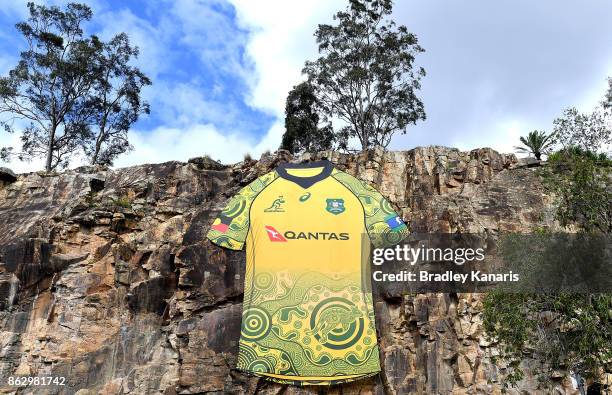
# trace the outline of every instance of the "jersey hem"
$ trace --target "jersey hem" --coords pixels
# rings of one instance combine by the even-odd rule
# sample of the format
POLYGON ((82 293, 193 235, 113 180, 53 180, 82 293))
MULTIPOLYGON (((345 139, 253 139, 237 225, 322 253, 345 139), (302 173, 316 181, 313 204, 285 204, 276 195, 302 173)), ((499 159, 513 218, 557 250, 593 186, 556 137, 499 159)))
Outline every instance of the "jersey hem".
POLYGON ((206 238, 212 243, 219 247, 235 251, 239 251, 243 250, 245 244, 244 242, 239 244, 233 245, 225 245, 217 243, 212 237, 207 234, 206 238))
POLYGON ((343 384, 372 377, 380 373, 381 370, 354 375, 338 376, 343 378, 337 378, 337 376, 302 377, 300 378, 296 376, 282 375, 273 374, 274 375, 246 370, 239 368, 234 368, 237 370, 245 374, 262 378, 269 381, 281 384, 287 384, 297 386, 327 386, 343 384))

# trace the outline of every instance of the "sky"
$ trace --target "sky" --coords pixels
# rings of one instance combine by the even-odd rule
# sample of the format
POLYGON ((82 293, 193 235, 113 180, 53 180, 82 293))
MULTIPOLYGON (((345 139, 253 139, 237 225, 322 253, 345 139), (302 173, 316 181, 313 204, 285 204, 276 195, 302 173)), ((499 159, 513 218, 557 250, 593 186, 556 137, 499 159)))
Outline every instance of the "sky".
MULTIPOLYGON (((140 49, 140 56, 135 62, 154 82, 142 92, 151 107, 151 114, 138 120, 129 133, 134 150, 116 160, 115 167, 187 159, 206 154, 225 163, 239 162, 247 153, 256 158, 267 150, 276 151, 284 131, 284 105, 288 90, 303 80, 301 70, 305 61, 317 58, 317 49, 313 34, 319 23, 333 23, 332 15, 346 6, 347 0, 86 0, 95 13, 92 21, 86 25, 86 32, 106 39, 124 31, 140 49)), ((535 129, 550 130, 554 118, 570 105, 589 112, 602 99, 612 72, 612 2, 605 0, 578 2, 571 0, 469 0, 398 0, 394 7, 393 18, 416 35, 426 51, 418 56, 417 63, 427 71, 419 96, 424 103, 427 118, 393 138, 389 149, 405 150, 424 145, 446 145, 466 150, 490 146, 502 152, 512 152, 520 137, 535 129)), ((13 26, 27 17, 26 0, 0 0, 0 74, 4 75, 15 65, 24 43, 13 26)), ((42 168, 42 160, 26 163, 14 161, 7 164, 18 173, 42 168)), ((18 145, 19 136, 0 132, 0 146, 18 145)), ((44 3, 62 5, 65 0, 52 0, 44 3)))

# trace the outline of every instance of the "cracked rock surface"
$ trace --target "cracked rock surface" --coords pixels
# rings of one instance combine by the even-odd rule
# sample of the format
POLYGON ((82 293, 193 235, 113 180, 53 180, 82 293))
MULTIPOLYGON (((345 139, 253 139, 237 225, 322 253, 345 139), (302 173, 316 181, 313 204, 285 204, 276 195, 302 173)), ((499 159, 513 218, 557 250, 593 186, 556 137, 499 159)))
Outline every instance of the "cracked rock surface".
MULTIPOLYGON (((227 167, 205 158, 116 169, 85 167, 56 174, 35 173, 14 175, 5 168, 0 186, 0 392, 83 394, 243 394, 407 394, 411 393, 456 394, 500 393, 504 367, 491 363, 496 347, 485 340, 482 329, 482 294, 388 294, 375 300, 376 318, 383 369, 381 376, 329 388, 300 388, 270 383, 234 370, 237 356, 243 286, 244 253, 221 249, 204 238, 211 222, 226 200, 242 187, 291 156, 282 152, 227 167), (66 376, 65 387, 18 388, 6 386, 8 376, 66 376)), ((471 233, 526 232, 542 226, 555 227, 549 196, 545 195, 534 167, 522 164, 514 155, 504 155, 487 148, 466 152, 444 147, 428 147, 399 152, 374 151, 356 156, 329 152, 317 154, 331 159, 337 167, 370 182, 393 203, 414 232, 467 232, 471 233)), ((515 393, 534 393, 537 380, 528 374, 515 393)))

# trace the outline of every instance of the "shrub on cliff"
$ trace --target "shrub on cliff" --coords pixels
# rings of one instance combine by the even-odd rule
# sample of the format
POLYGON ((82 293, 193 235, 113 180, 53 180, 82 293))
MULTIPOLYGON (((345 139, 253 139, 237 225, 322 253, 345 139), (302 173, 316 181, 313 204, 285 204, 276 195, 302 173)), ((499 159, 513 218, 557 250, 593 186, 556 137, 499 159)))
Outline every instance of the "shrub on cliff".
POLYGON ((508 371, 505 387, 515 384, 525 376, 520 364, 528 353, 544 362, 534 369, 545 387, 555 371, 572 371, 579 374, 583 377, 597 380, 603 371, 610 371, 612 360, 612 294, 577 294, 571 293, 549 294, 532 294, 493 292, 488 294, 484 304, 484 325, 486 332, 498 341, 502 359, 507 363, 508 371))

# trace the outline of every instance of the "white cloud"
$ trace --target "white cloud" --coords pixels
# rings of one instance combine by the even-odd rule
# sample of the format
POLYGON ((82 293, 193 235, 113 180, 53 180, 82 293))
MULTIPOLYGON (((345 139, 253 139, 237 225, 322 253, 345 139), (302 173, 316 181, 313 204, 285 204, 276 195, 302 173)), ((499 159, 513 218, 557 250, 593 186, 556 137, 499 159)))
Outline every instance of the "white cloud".
POLYGON ((160 127, 152 131, 133 131, 131 137, 131 141, 135 147, 134 151, 119 158, 115 164, 120 167, 146 163, 157 163, 174 160, 185 161, 190 158, 207 155, 224 163, 234 163, 242 160, 244 155, 248 153, 257 158, 268 148, 269 138, 278 134, 278 127, 272 128, 270 133, 260 142, 249 140, 244 134, 220 132, 212 124, 195 124, 183 129, 160 127))
POLYGON ((517 136, 524 136, 534 129, 551 131, 553 121, 566 107, 575 106, 584 111, 590 111, 600 100, 605 91, 605 77, 612 73, 612 52, 608 41, 612 30, 609 20, 612 2, 600 2, 585 4, 564 0, 493 2, 482 0, 467 2, 450 2, 444 7, 436 7, 430 0, 417 0, 410 2, 397 2, 394 13, 399 23, 405 23, 418 37, 426 52, 417 57, 429 74, 423 79, 423 88, 419 94, 423 100, 428 119, 408 129, 408 134, 394 138, 393 145, 396 149, 407 149, 416 145, 433 144, 455 145, 471 149, 483 146, 490 146, 498 150, 511 152, 514 145, 520 144, 517 136))
POLYGON ((578 97, 575 104, 573 104, 577 109, 583 112, 592 112, 594 108, 600 105, 609 87, 608 81, 608 77, 612 77, 612 58, 609 65, 606 69, 607 74, 602 73, 602 78, 596 83, 586 89, 584 93, 578 97))
MULTIPOLYGON (((315 59, 318 53, 313 34, 320 23, 332 23, 332 15, 346 6, 346 0, 291 2, 280 0, 176 0, 158 0, 143 13, 151 18, 138 16, 126 7, 93 6, 96 12, 94 22, 104 39, 124 30, 142 51, 137 65, 153 79, 154 85, 143 92, 161 124, 152 130, 139 129, 132 132, 132 142, 136 150, 118 160, 116 166, 176 160, 208 154, 225 162, 240 161, 246 152, 256 157, 266 150, 277 150, 284 128, 284 105, 288 90, 303 79, 301 71, 305 61, 315 59), (254 109, 272 115, 275 119, 267 133, 259 138, 253 136, 236 95, 254 109), (205 75, 198 71, 198 65, 189 65, 194 75, 186 76, 174 68, 184 48, 200 59, 205 75), (234 86, 247 86, 246 90, 231 92, 234 86), (219 75, 237 79, 236 83, 229 83, 219 75)), ((481 26, 477 29, 459 21, 444 29, 432 26, 446 26, 446 18, 453 20, 452 12, 439 13, 428 3, 418 1, 412 5, 396 4, 397 17, 418 35, 427 51, 422 58, 429 73, 424 79, 422 95, 430 119, 410 129, 407 135, 394 139, 392 149, 406 149, 416 145, 437 144, 452 145, 465 149, 486 145, 505 152, 511 152, 519 137, 534 129, 547 129, 557 108, 559 115, 565 105, 561 101, 571 98, 566 105, 575 105, 586 111, 599 101, 606 86, 605 78, 601 77, 601 85, 578 93, 572 85, 550 83, 532 94, 527 88, 532 79, 519 78, 523 65, 501 64, 517 53, 527 53, 536 65, 528 69, 537 81, 545 80, 550 56, 539 53, 544 41, 528 46, 517 45, 522 41, 508 41, 512 37, 486 24, 494 36, 504 38, 509 48, 502 50, 481 35, 481 26), (548 107, 537 109, 535 103, 545 103, 548 107), (470 42, 468 47, 454 45, 462 42, 470 42), (450 37, 448 31, 454 29, 456 34, 450 37)), ((3 12, 24 12, 26 0, 18 0, 3 12)), ((0 58, 0 70, 14 64, 14 59, 0 58)), ((0 134, 0 140, 9 139, 15 143, 19 137, 0 134)), ((513 23, 513 18, 506 18, 505 23, 513 23)), ((549 80, 559 81, 558 76, 549 80)))
MULTIPOLYGON (((157 0, 146 5, 143 14, 151 17, 140 17, 121 4, 113 6, 94 0, 94 26, 98 26, 104 38, 121 31, 126 31, 142 51, 138 64, 155 82, 144 93, 162 124, 152 130, 134 130, 132 137, 136 151, 117 160, 117 165, 176 160, 207 154, 227 162, 238 161, 246 151, 257 157, 265 149, 276 150, 283 132, 284 104, 288 90, 303 79, 301 72, 304 61, 318 56, 313 34, 319 23, 332 23, 332 15, 346 6, 346 0, 315 0, 296 2, 281 0, 157 0), (241 96, 253 109, 271 114, 276 120, 264 136, 255 139, 241 113, 240 103, 228 99, 229 94, 241 96), (181 71, 173 69, 181 54, 176 52, 177 43, 200 59, 210 75, 178 76, 181 71), (238 80, 236 84, 228 83, 216 75, 217 70, 238 80), (248 88, 235 93, 229 90, 245 84, 248 88), (206 78, 206 88, 199 80, 206 78)), ((602 21, 607 6, 584 6, 566 2, 552 8, 544 4, 536 6, 527 1, 519 2, 520 6, 493 6, 483 0, 466 7, 459 5, 441 9, 424 0, 407 3, 397 2, 394 15, 418 36, 427 52, 418 58, 429 73, 423 80, 422 96, 429 119, 408 130, 408 135, 394 138, 392 148, 406 149, 416 145, 437 144, 454 145, 466 149, 487 145, 508 153, 518 141, 518 137, 534 129, 549 129, 552 121, 568 105, 587 111, 600 100, 606 86, 605 78, 612 66, 602 21), (541 15, 550 15, 549 23, 542 23, 541 15), (569 46, 580 55, 568 56, 569 46), (524 22, 522 28, 515 31, 516 21, 524 22), (593 82, 597 74, 597 87, 593 82)), ((0 11, 9 15, 27 16, 26 0, 8 1, 0 11)), ((14 65, 16 59, 3 56, 0 60, 0 72, 14 65)), ((18 143, 18 137, 0 133, 0 147, 7 139, 18 143)), ((51 0, 46 4, 63 4, 70 0, 51 0)))
POLYGON ((155 85, 156 106, 155 110, 162 119, 171 120, 173 124, 179 125, 183 125, 195 124, 206 121, 219 125, 229 121, 230 123, 238 118, 240 114, 233 104, 228 102, 222 103, 218 98, 210 97, 213 95, 206 95, 207 92, 198 89, 196 84, 184 83, 171 84, 161 81, 155 85))
POLYGON ((190 157, 208 154, 225 162, 240 161, 246 152, 256 157, 266 150, 276 151, 284 131, 284 104, 286 96, 291 87, 302 80, 301 71, 305 60, 315 58, 317 54, 313 34, 318 23, 330 22, 333 13, 345 5, 343 0, 326 1, 322 0, 292 3, 278 0, 258 2, 240 0, 203 2, 196 0, 182 0, 174 2, 159 2, 158 7, 169 6, 168 12, 156 16, 152 21, 143 19, 126 8, 114 9, 96 6, 95 24, 102 30, 97 33, 106 39, 123 30, 141 50, 137 65, 153 78, 155 85, 144 92, 147 99, 154 105, 153 109, 164 124, 152 130, 135 130, 131 134, 135 151, 118 159, 115 165, 122 166, 171 160, 185 160, 190 157), (229 88, 214 78, 212 88, 203 91, 198 85, 197 76, 190 82, 173 83, 162 78, 162 73, 171 73, 175 42, 179 42, 198 54, 204 65, 213 66, 240 79, 247 87, 247 91, 239 92, 247 104, 259 111, 265 111, 277 118, 265 135, 256 140, 249 132, 249 125, 241 124, 240 113, 235 104, 223 99, 229 88), (229 16, 236 12, 237 22, 229 16))
MULTIPOLYGON (((150 76, 155 77, 168 66, 166 62, 171 56, 168 52, 169 47, 167 43, 171 34, 170 24, 160 24, 160 26, 154 26, 148 22, 136 16, 126 9, 115 12, 111 11, 106 11, 95 1, 89 1, 90 6, 96 11, 94 21, 102 26, 102 30, 97 32, 102 38, 107 39, 119 32, 124 31, 128 33, 133 43, 139 46, 141 51, 137 64, 142 69, 150 76)), ((9 167, 18 172, 24 172, 44 169, 44 160, 36 159, 29 162, 22 162, 14 158, 11 162, 0 164, 9 167)), ((17 151, 21 146, 20 136, 18 132, 11 134, 0 131, 0 147, 11 146, 17 151)), ((0 59, 0 73, 16 65, 17 59, 4 55, 0 59)), ((27 17, 26 1, 19 1, 24 4, 11 3, 11 7, 5 11, 16 12, 22 9, 23 17, 27 17)), ((72 160, 71 167, 75 167, 85 163, 82 159, 72 160)), ((47 2, 47 5, 54 4, 60 5, 69 2, 67 0, 47 2)), ((147 89, 144 93, 148 95, 154 93, 147 89)), ((162 145, 157 150, 165 150, 162 145)), ((177 160, 183 159, 177 156, 177 160)))
POLYGON ((345 7, 346 2, 342 0, 318 0, 291 2, 280 0, 253 1, 249 0, 229 0, 236 9, 239 23, 251 32, 247 46, 247 53, 255 64, 255 75, 249 79, 250 89, 248 96, 248 103, 256 108, 267 111, 281 117, 283 112, 286 96, 292 86, 302 81, 301 71, 305 60, 316 58, 318 52, 313 34, 319 23, 330 23, 335 12, 345 7))
POLYGON ((191 157, 207 154, 226 163, 240 161, 247 152, 256 157, 266 150, 274 150, 278 147, 284 128, 278 120, 258 143, 250 134, 249 125, 242 124, 240 111, 235 103, 225 97, 228 88, 214 78, 212 88, 202 90, 198 75, 192 76, 191 81, 178 83, 157 77, 172 65, 174 40, 178 41, 199 56, 204 65, 219 69, 240 79, 245 83, 257 79, 257 72, 250 68, 258 59, 240 57, 247 40, 246 32, 236 32, 228 16, 230 5, 218 2, 204 3, 197 1, 185 0, 172 3, 171 9, 159 19, 157 27, 126 10, 104 12, 104 35, 109 36, 118 31, 126 31, 134 43, 142 49, 138 65, 153 77, 154 85, 145 92, 146 97, 152 104, 152 109, 165 124, 151 131, 141 130, 131 132, 131 141, 135 148, 133 152, 118 159, 115 166, 122 166, 171 160, 186 160, 191 157))
MULTIPOLYGON (((313 35, 318 23, 330 21, 333 13, 344 6, 344 1, 326 2, 322 0, 293 3, 278 1, 255 2, 236 0, 231 2, 235 9, 240 27, 249 33, 234 32, 226 16, 218 13, 211 4, 223 7, 221 3, 215 2, 206 4, 193 0, 185 0, 174 3, 171 13, 180 21, 181 41, 197 51, 208 62, 212 61, 245 81, 250 89, 243 94, 249 105, 258 110, 265 111, 278 117, 268 131, 259 141, 255 141, 238 123, 220 131, 219 125, 239 119, 238 110, 228 102, 220 103, 217 99, 227 88, 216 83, 208 93, 197 89, 194 84, 185 83, 174 85, 159 82, 153 87, 158 105, 164 106, 154 110, 162 112, 162 117, 181 127, 160 127, 151 132, 139 131, 132 133, 132 141, 136 149, 116 162, 117 166, 185 159, 206 154, 227 163, 239 161, 246 152, 256 157, 266 150, 274 151, 279 146, 284 129, 284 104, 286 95, 293 85, 301 81, 301 70, 306 59, 312 59, 318 55, 313 35), (246 59, 239 56, 246 45, 246 59), (203 119, 214 124, 202 124, 203 119)), ((126 26, 123 30, 129 31, 130 22, 118 26, 126 26)), ((113 28, 122 30, 115 24, 113 28)), ((161 41, 155 39, 159 47, 161 41)))
MULTIPOLYGON (((20 161, 16 158, 7 163, 0 162, 0 166, 11 168, 15 173, 22 173, 40 170, 44 168, 44 160, 40 157, 28 162, 20 161)), ((5 147, 13 147, 17 150, 21 147, 20 142, 20 133, 14 133, 10 134, 3 130, 0 130, 0 148, 5 147)))
MULTIPOLYGON (((466 151, 471 150, 475 148, 488 147, 492 148, 502 153, 515 153, 515 146, 520 145, 519 138, 527 133, 525 131, 529 124, 519 119, 507 119, 505 120, 496 120, 493 127, 487 130, 496 131, 487 133, 481 131, 482 137, 480 144, 474 145, 472 141, 461 141, 461 139, 453 139, 451 145, 466 151)), ((518 156, 524 156, 522 154, 518 156)))

